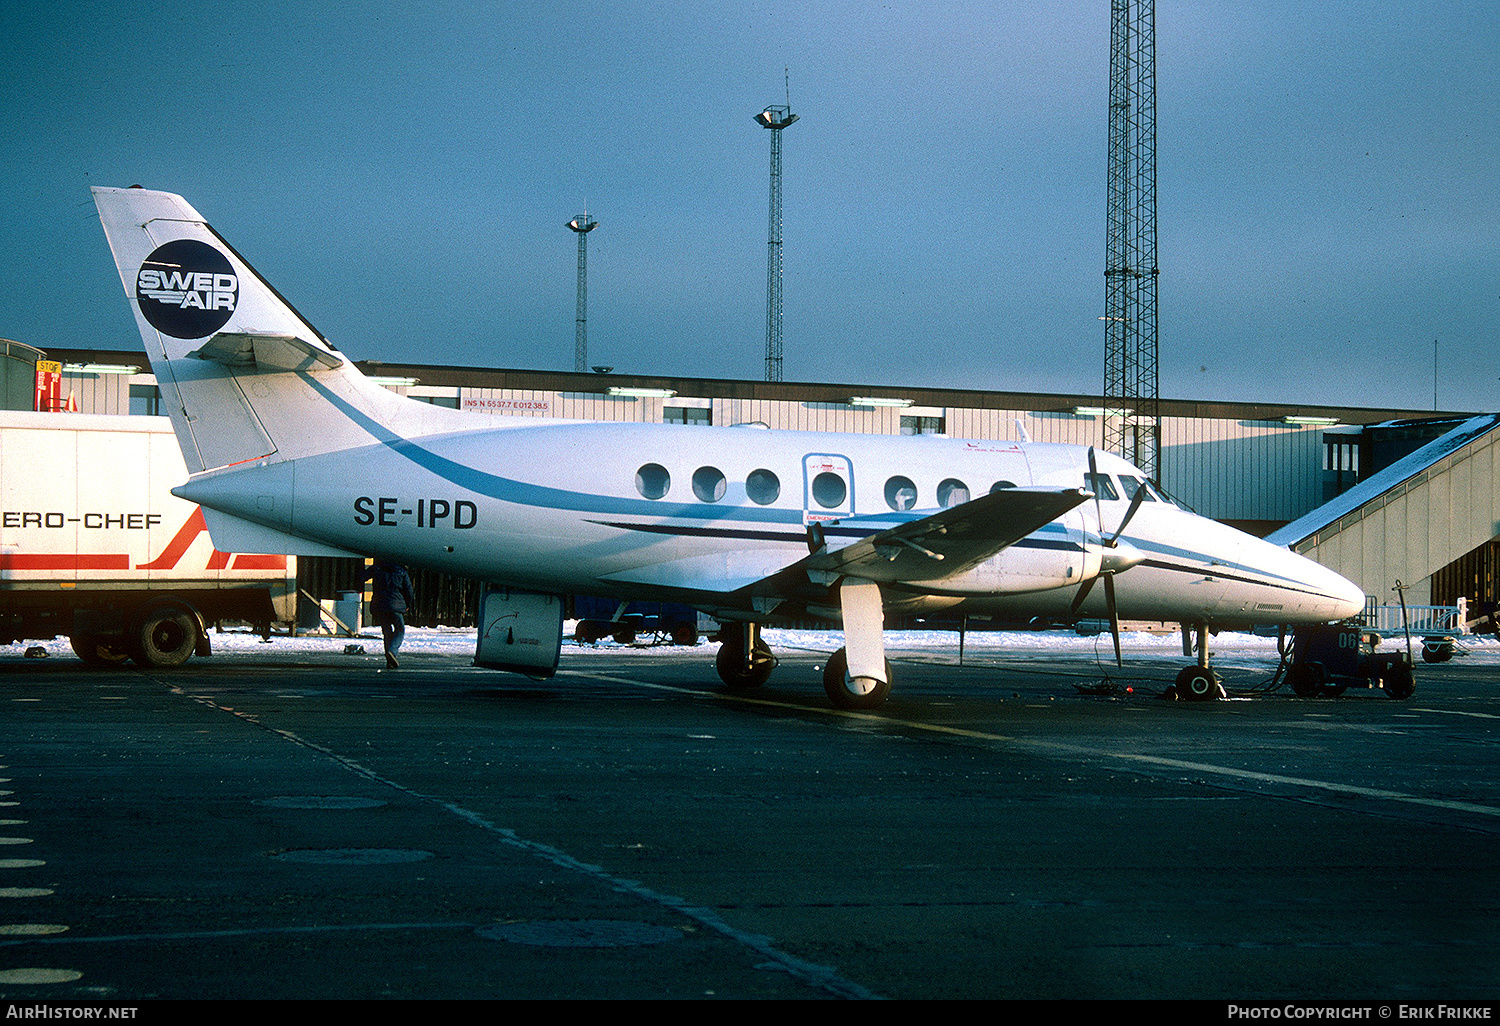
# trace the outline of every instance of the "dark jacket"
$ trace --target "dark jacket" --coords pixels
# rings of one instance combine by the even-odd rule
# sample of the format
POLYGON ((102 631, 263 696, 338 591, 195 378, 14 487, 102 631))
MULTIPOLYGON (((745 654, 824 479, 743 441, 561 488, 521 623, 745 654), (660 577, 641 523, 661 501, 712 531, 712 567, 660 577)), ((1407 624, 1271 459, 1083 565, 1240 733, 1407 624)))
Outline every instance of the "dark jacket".
POLYGON ((366 574, 365 579, 372 582, 371 612, 377 621, 391 614, 404 615, 414 602, 414 598, 410 578, 405 568, 395 563, 381 562, 375 564, 366 574))

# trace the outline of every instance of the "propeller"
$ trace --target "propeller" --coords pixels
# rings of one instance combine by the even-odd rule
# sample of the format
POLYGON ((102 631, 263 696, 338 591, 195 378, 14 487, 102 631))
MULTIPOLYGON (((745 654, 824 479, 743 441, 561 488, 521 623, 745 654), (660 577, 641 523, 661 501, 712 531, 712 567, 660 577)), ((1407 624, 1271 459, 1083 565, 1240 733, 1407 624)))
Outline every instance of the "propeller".
POLYGON ((1114 575, 1130 568, 1142 561, 1145 555, 1127 543, 1122 548, 1120 540, 1127 526, 1137 512, 1146 496, 1145 485, 1138 486, 1124 517, 1113 534, 1106 538, 1104 532, 1095 447, 1088 449, 1089 484, 1094 493, 1097 523, 1101 543, 1100 568, 1097 574, 1082 583, 1070 607, 1070 614, 1076 614, 1090 593, 1095 580, 1103 578, 1106 607, 1118 667, 1123 665, 1119 622, 1114 583, 1114 575))

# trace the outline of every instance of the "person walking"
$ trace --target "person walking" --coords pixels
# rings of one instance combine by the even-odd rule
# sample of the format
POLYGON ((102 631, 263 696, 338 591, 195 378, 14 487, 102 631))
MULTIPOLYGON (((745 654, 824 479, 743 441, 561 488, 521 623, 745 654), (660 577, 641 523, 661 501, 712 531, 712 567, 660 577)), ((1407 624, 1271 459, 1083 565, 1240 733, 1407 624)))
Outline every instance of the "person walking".
POLYGON ((376 623, 381 627, 387 668, 399 667, 397 656, 404 638, 405 615, 414 601, 410 577, 402 565, 378 558, 363 579, 372 582, 371 612, 376 623))

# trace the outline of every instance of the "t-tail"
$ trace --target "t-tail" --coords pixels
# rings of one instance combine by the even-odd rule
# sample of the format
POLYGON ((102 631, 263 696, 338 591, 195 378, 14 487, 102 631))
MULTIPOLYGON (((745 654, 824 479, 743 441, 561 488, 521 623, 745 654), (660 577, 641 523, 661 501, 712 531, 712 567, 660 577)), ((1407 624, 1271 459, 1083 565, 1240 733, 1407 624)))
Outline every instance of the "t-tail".
POLYGON ((136 188, 94 188, 92 193, 125 290, 131 301, 146 351, 190 473, 255 462, 269 464, 337 450, 475 426, 469 415, 400 397, 366 378, 286 301, 179 195, 136 188))

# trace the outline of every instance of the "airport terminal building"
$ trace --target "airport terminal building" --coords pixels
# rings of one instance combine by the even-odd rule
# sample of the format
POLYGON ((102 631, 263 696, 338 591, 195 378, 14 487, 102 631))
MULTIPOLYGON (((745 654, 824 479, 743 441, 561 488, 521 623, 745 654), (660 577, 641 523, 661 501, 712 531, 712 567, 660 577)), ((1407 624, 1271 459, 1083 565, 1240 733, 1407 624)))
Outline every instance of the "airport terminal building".
MULTIPOLYGON (((1292 547, 1361 585, 1376 606, 1393 603, 1398 580, 1410 605, 1452 605, 1465 598, 1472 617, 1494 609, 1500 597, 1496 476, 1500 474, 1499 417, 1463 412, 1162 400, 1159 479, 1169 493, 1202 514, 1292 547)), ((884 434, 928 434, 967 439, 1102 444, 1106 415, 1098 396, 878 386, 849 383, 774 382, 360 362, 359 369, 387 387, 421 401, 494 415, 730 427, 884 434)), ((97 414, 160 415, 160 395, 143 351, 38 349, 6 342, 6 407, 32 409, 32 384, 38 359, 61 365, 55 386, 62 408, 97 414)), ((304 560, 307 591, 320 596, 348 583, 351 570, 330 566, 338 560, 304 560)), ((426 589, 440 607, 466 604, 462 586, 432 580, 426 589)), ((462 618, 462 610, 435 608, 431 615, 450 623, 462 618)))

